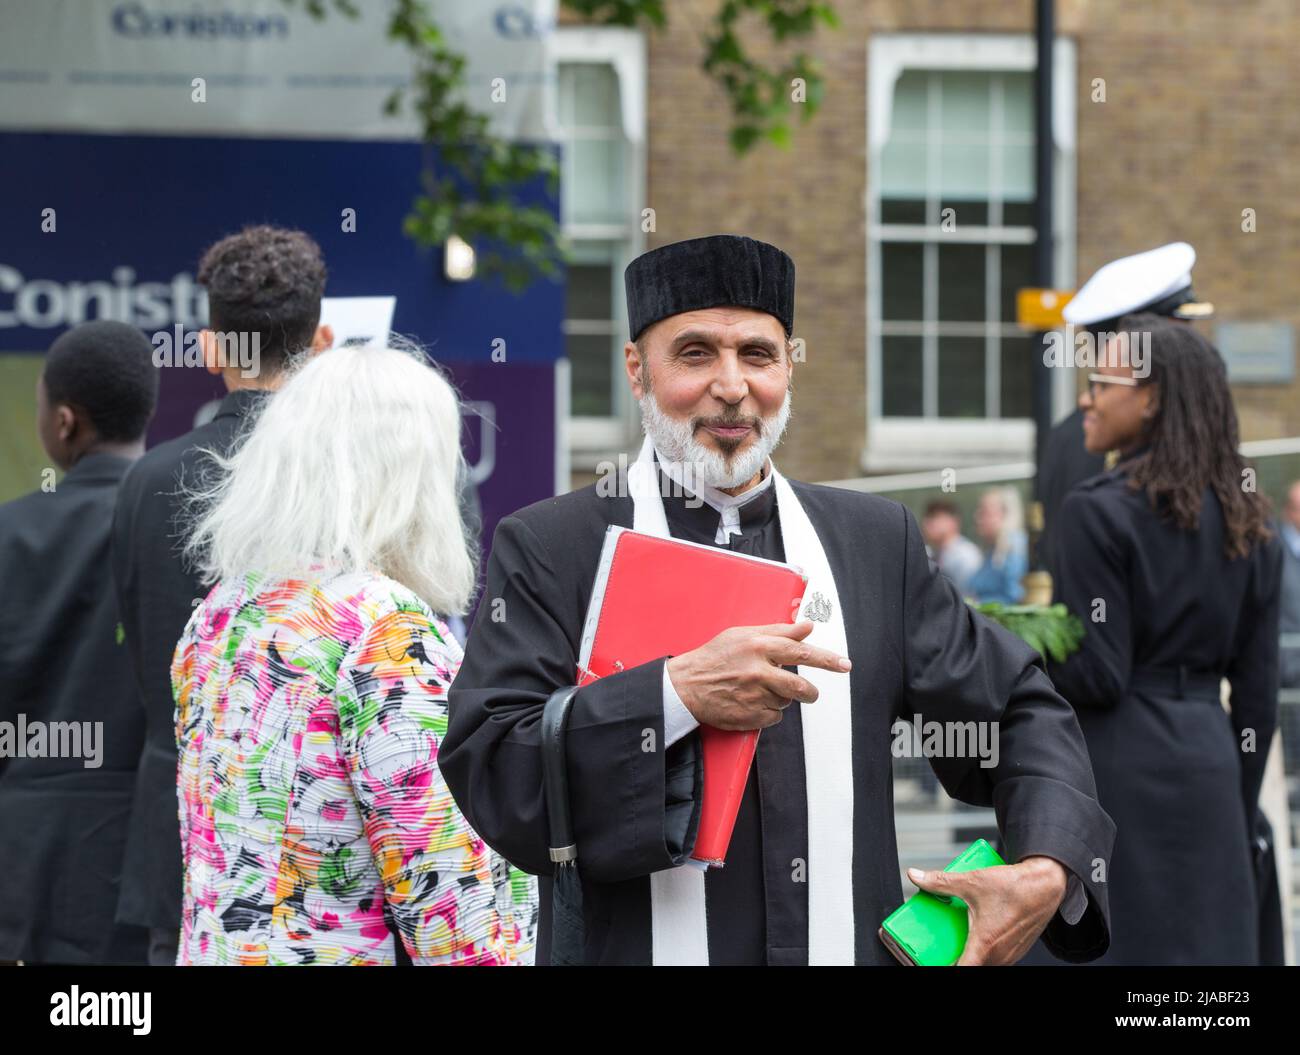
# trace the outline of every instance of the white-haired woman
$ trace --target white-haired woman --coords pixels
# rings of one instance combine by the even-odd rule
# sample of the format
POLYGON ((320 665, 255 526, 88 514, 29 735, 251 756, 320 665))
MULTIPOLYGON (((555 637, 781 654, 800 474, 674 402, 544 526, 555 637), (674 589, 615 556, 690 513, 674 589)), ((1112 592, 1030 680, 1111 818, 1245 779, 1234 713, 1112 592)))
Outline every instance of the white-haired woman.
POLYGON ((232 457, 216 459, 222 473, 201 495, 188 549, 214 587, 193 614, 176 648, 172 669, 177 725, 184 894, 179 964, 505 964, 530 962, 537 911, 535 880, 515 871, 479 838, 460 813, 438 770, 437 753, 447 722, 446 695, 463 653, 438 614, 465 611, 475 584, 475 566, 456 501, 460 419, 456 393, 417 349, 345 348, 318 355, 297 367, 232 457))
POLYGON ((1020 603, 1024 596, 1022 581, 1027 569, 1027 540, 1023 525, 1023 509, 1019 493, 1012 487, 997 487, 984 491, 977 504, 974 519, 977 534, 985 551, 985 562, 968 582, 967 592, 980 602, 1020 603))

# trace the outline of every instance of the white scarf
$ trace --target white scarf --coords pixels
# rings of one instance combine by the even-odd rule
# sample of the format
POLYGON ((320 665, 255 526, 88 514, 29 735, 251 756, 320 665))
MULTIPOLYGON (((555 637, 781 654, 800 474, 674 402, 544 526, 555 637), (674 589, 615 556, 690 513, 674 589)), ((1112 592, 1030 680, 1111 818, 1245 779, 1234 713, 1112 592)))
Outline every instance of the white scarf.
MULTIPOLYGON (((801 710, 807 789, 808 859, 802 872, 809 886, 809 965, 850 965, 854 963, 855 941, 852 876, 853 854, 853 781, 849 675, 800 665, 799 673, 819 689, 819 699, 801 710)), ((790 486, 773 464, 771 470, 776 494, 779 523, 787 562, 799 567, 808 577, 802 618, 814 618, 814 628, 805 641, 840 655, 848 655, 842 608, 830 567, 818 535, 790 486)), ((708 965, 709 959, 703 870, 685 865, 651 874, 653 957, 654 965, 708 965)), ((655 468, 653 443, 647 436, 637 459, 628 469, 629 488, 634 504, 634 530, 660 537, 671 537, 655 468)), ((800 862, 788 863, 793 877, 800 862)))

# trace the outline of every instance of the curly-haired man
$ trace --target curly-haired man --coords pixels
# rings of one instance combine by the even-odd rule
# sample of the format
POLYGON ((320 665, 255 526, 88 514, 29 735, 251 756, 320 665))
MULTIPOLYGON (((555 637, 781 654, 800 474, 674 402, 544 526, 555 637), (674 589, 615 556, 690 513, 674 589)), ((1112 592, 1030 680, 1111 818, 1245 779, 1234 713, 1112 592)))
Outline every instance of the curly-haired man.
POLYGON ((183 631, 196 600, 204 595, 197 573, 181 561, 176 543, 180 483, 189 483, 205 468, 205 450, 227 451, 265 393, 278 387, 293 356, 327 349, 334 338, 328 327, 318 325, 327 272, 319 246, 305 232, 255 225, 216 242, 201 257, 197 278, 208 294, 209 326, 199 335, 205 366, 223 379, 227 393, 213 419, 189 433, 153 448, 138 461, 121 486, 113 524, 113 568, 125 638, 133 659, 145 715, 145 743, 139 767, 122 878, 118 920, 150 927, 150 963, 174 964, 180 926, 182 885, 176 785, 177 755, 169 670, 173 646, 183 631), (257 350, 256 370, 229 354, 232 344, 257 350))

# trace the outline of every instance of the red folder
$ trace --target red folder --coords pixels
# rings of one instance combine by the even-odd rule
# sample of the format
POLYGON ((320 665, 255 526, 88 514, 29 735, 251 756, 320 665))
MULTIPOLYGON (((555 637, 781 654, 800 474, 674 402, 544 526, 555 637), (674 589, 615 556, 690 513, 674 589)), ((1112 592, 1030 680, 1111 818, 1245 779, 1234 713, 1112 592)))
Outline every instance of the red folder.
MULTIPOLYGON (((666 655, 675 656, 701 646, 729 627, 793 623, 803 599, 807 578, 791 565, 687 541, 662 538, 620 527, 608 528, 585 624, 578 671, 578 686, 666 655)), ((702 816, 692 858, 708 865, 722 867, 757 744, 758 731, 727 731, 701 725, 704 774, 702 816)))

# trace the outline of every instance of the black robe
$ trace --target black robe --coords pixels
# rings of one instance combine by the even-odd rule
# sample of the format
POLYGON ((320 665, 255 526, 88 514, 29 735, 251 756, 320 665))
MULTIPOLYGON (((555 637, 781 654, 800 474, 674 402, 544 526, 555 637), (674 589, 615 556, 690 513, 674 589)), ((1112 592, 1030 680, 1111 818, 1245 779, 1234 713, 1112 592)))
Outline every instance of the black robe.
MULTIPOLYGON (((790 481, 822 543, 839 591, 852 662, 855 960, 863 964, 895 962, 876 936, 880 921, 902 902, 893 813, 891 730, 895 719, 1001 721, 1000 764, 982 769, 977 758, 931 759, 948 793, 968 803, 993 807, 1013 860, 1036 853, 1055 857, 1084 882, 1089 907, 1074 927, 1054 915, 1045 939, 1062 958, 1085 959, 1101 955, 1110 940, 1105 888, 1091 881, 1094 859, 1108 859, 1115 829, 1097 800, 1083 739, 1068 705, 1054 692, 1035 654, 1018 639, 970 610, 946 578, 931 569, 915 520, 901 505, 872 495, 790 481)), ((438 760, 454 796, 475 829, 513 864, 543 877, 551 874, 539 752, 540 713, 551 691, 573 683, 583 623, 607 526, 633 524, 631 497, 608 497, 597 484, 520 510, 497 525, 483 595, 449 699, 450 723, 438 760)), ((643 964, 652 961, 650 873, 682 863, 689 854, 691 803, 700 793, 697 732, 661 752, 642 751, 644 728, 663 736, 662 658, 598 680, 576 694, 568 732, 569 788, 584 886, 585 960, 592 964, 643 964)), ((791 861, 807 858, 808 832, 799 707, 791 706, 780 723, 763 732, 724 870, 705 876, 711 963, 804 964, 808 959, 807 884, 791 882, 791 861)), ((741 508, 741 528, 754 539, 730 545, 765 556, 782 556, 774 495, 741 508)), ((664 506, 672 532, 711 543, 719 515, 669 497, 664 506)), ((547 962, 550 884, 543 878, 539 963, 547 962)))
POLYGON ((49 493, 39 491, 0 506, 0 581, 4 594, 0 610, 0 722, 83 723, 103 722, 99 766, 87 769, 84 757, 0 757, 0 960, 77 964, 145 962, 146 930, 114 923, 133 788, 143 735, 130 656, 118 633, 118 613, 109 564, 110 528, 115 497, 130 460, 106 453, 84 456, 49 493))
POLYGON ((1122 467, 1083 482, 1065 499, 1060 512, 1055 586, 1057 598, 1083 619, 1087 632, 1079 652, 1048 669, 1059 690, 1076 708, 1091 756, 1101 803, 1118 825, 1109 881, 1114 937, 1104 964, 1251 964, 1259 960, 1257 896, 1251 841, 1265 764, 1277 722, 1280 547, 1276 538, 1257 546, 1248 557, 1229 561, 1223 553, 1224 523, 1221 506, 1211 490, 1204 493, 1198 531, 1183 531, 1151 510, 1145 495, 1128 489, 1122 467), (1220 707, 1220 678, 1231 682, 1231 717, 1220 707), (1242 731, 1254 729, 1255 751, 1242 751, 1242 731), (1104 620, 1091 619, 1097 601, 1105 601, 1104 620))

